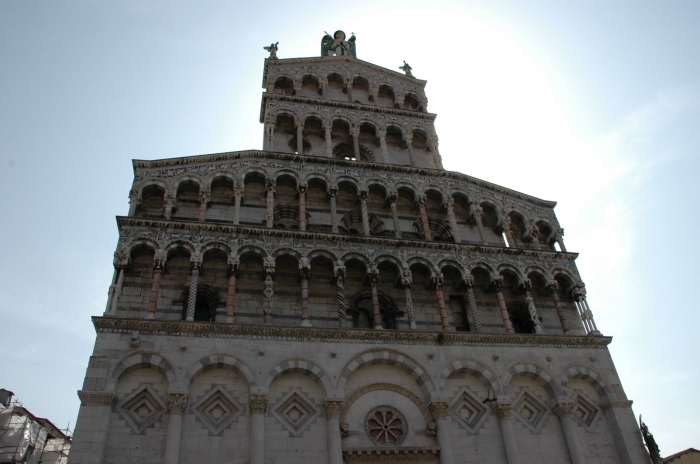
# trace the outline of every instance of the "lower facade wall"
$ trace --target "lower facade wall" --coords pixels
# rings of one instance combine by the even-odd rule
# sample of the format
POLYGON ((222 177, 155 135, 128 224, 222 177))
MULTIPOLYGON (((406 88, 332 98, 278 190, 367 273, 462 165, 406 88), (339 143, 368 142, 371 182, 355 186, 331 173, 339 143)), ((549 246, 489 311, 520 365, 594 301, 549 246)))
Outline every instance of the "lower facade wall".
POLYGON ((323 342, 277 339, 223 339, 178 335, 99 333, 91 363, 109 367, 88 370, 69 463, 250 463, 254 464, 372 462, 386 460, 382 454, 358 455, 386 450, 422 449, 422 461, 414 455, 405 455, 415 462, 466 463, 574 463, 570 440, 565 434, 564 416, 571 421, 584 463, 648 463, 629 400, 625 397, 607 348, 584 348, 541 346, 454 346, 323 342), (511 428, 518 461, 506 451, 506 427, 511 428), (337 437, 342 445, 344 458, 328 447, 337 437), (394 432, 380 436, 372 429, 386 425, 394 432), (255 414, 262 414, 262 429, 255 429, 255 414))

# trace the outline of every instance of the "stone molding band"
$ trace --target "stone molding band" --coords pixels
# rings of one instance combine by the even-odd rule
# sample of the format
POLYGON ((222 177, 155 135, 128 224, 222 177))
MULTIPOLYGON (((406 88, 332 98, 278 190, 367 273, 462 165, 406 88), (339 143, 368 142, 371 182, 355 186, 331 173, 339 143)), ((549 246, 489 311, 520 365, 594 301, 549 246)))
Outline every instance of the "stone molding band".
POLYGON ((441 332, 429 332, 394 330, 379 331, 375 330, 262 325, 252 324, 199 322, 178 320, 167 321, 93 316, 92 320, 97 333, 131 333, 136 330, 143 334, 170 336, 198 336, 206 338, 277 339, 305 341, 386 344, 459 346, 552 346, 563 348, 604 348, 611 343, 613 337, 595 336, 513 334, 501 334, 441 332))
POLYGON ((97 391, 87 391, 79 390, 77 393, 80 400, 82 404, 110 404, 114 401, 115 397, 115 393, 111 392, 97 391))
POLYGON ((347 464, 369 462, 373 463, 380 462, 386 463, 407 462, 421 462, 428 463, 436 461, 440 453, 440 447, 399 447, 395 448, 346 448, 342 450, 343 458, 347 464))

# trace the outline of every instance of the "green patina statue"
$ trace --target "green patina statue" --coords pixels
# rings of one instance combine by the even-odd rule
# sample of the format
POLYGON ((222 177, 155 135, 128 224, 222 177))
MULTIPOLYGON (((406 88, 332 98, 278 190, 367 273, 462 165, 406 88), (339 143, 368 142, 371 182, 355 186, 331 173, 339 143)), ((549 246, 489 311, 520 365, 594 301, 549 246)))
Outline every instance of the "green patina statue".
POLYGON ((356 47, 355 43, 356 39, 354 33, 351 33, 351 37, 346 41, 346 35, 342 30, 338 30, 331 36, 330 34, 326 33, 322 39, 321 48, 321 56, 336 56, 347 55, 356 58, 356 47))

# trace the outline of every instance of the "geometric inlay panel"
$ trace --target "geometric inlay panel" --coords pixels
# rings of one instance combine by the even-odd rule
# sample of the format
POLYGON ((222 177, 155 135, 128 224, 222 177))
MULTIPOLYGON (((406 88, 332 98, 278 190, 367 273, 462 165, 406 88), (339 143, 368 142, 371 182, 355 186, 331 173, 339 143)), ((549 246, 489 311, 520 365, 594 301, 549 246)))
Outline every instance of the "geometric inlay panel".
POLYGON ((297 436, 301 435, 305 430, 315 419, 322 411, 317 407, 299 391, 291 391, 283 398, 278 403, 272 411, 273 414, 292 435, 297 436))
POLYGON ((228 393, 222 387, 217 386, 200 400, 194 407, 194 413, 210 431, 214 436, 219 434, 244 411, 243 407, 228 393))
POLYGON ((543 426, 550 411, 548 407, 534 396, 524 389, 516 398, 512 406, 513 415, 522 422, 535 433, 538 433, 542 426, 543 426))
POLYGON ((136 433, 140 433, 145 429, 156 421, 166 410, 166 405, 148 385, 144 385, 128 396, 117 405, 116 409, 129 425, 136 433))
POLYGON ((454 398, 451 402, 448 411, 451 417, 459 424, 473 434, 475 433, 487 417, 487 409, 480 400, 476 397, 466 388, 463 388, 454 398))
POLYGON ((574 398, 573 415, 574 419, 587 429, 592 432, 596 422, 600 415, 600 409, 596 406, 581 393, 577 393, 574 398))
POLYGON ((365 423, 366 431, 369 437, 375 444, 386 447, 397 446, 403 442, 407 434, 407 426, 406 421, 402 414, 397 410, 389 406, 379 406, 370 411, 366 418, 365 423))

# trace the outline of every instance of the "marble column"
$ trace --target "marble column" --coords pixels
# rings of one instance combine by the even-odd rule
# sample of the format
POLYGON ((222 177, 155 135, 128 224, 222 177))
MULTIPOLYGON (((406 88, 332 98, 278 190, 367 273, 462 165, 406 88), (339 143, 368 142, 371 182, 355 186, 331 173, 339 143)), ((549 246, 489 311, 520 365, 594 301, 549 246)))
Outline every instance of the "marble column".
POLYGON ((516 247, 516 243, 515 238, 513 232, 511 228, 511 219, 506 216, 501 221, 501 226, 504 232, 508 246, 508 247, 512 248, 516 247))
POLYGON ((390 192, 387 199, 390 205, 394 230, 394 234, 396 238, 402 238, 396 202, 398 197, 398 192, 390 192))
POLYGON ((493 279, 492 286, 496 292, 503 323, 506 333, 514 333, 513 327, 511 322, 503 294, 502 295, 503 281, 503 276, 499 276, 493 279))
POLYGON ((329 190, 330 201, 331 217, 331 225, 332 233, 339 233, 338 225, 337 206, 337 202, 338 186, 332 186, 329 190))
POLYGON ((560 248, 561 252, 567 252, 563 239, 564 233, 564 229, 562 228, 558 230, 557 230, 555 234, 555 239, 560 248))
POLYGON ((276 188, 276 184, 274 180, 268 179, 266 187, 266 227, 271 228, 274 226, 274 199, 276 188))
POLYGON ((601 332, 598 330, 594 320, 592 312, 589 307, 586 300, 586 293, 585 286, 581 283, 572 289, 572 294, 576 306, 583 323, 585 329, 588 335, 601 335, 601 332))
POLYGON ((332 123, 324 123, 324 126, 323 126, 325 134, 326 151, 326 155, 329 159, 333 157, 332 148, 332 123))
POLYGON ((172 194, 166 192, 164 200, 164 207, 163 214, 166 219, 171 220, 172 213, 176 203, 176 201, 172 194))
POLYGON ((199 222, 203 222, 205 219, 207 208, 207 206, 210 201, 210 194, 208 189, 204 188, 200 190, 200 201, 199 216, 198 218, 199 222))
POLYGON ((454 199, 452 197, 448 197, 445 201, 445 204, 447 211, 448 218, 453 238, 455 243, 461 243, 461 237, 459 232, 456 218, 453 207, 454 203, 454 199))
POLYGON ((478 228, 480 239, 483 245, 487 245, 486 244, 485 234, 482 220, 483 210, 480 206, 476 205, 472 205, 472 216, 473 216, 478 228))
POLYGON ((309 307, 309 291, 308 291, 310 271, 310 266, 308 262, 308 258, 302 258, 299 271, 301 282, 301 306, 302 318, 301 327, 311 327, 309 307))
POLYGON ((352 127, 350 130, 351 135, 353 140, 353 144, 354 156, 357 161, 361 161, 360 152, 360 147, 359 138, 360 128, 358 127, 352 127))
POLYGON ((386 136, 387 132, 385 128, 380 128, 378 131, 378 135, 380 142, 381 151, 383 160, 385 163, 389 163, 389 158, 387 145, 386 140, 386 136))
POLYGON ((264 140, 263 150, 268 151, 274 151, 274 134, 275 122, 274 121, 270 122, 266 122, 264 126, 265 135, 264 140))
POLYGON ((329 464, 343 464, 342 443, 340 428, 340 419, 343 408, 343 401, 336 399, 326 399, 323 404, 327 420, 328 432, 328 446, 329 464))
POLYGON ((359 192, 361 203, 361 212, 363 228, 363 232, 365 236, 371 235, 371 230, 370 230, 368 209, 367 204, 367 200, 368 192, 365 190, 359 192))
POLYGON ((409 131, 409 132, 406 133, 405 137, 405 141, 406 143, 409 156, 410 164, 412 166, 416 166, 415 155, 414 155, 412 143, 413 133, 409 131))
POLYGON ((450 434, 449 433, 449 426, 446 417, 449 406, 449 402, 433 402, 428 406, 437 428, 437 439, 440 450, 439 460, 440 464, 453 464, 453 459, 450 434))
POLYGON ((306 203, 307 183, 301 183, 298 188, 299 202, 299 228, 301 231, 305 231, 307 227, 306 210, 306 203))
POLYGON ((264 316, 264 324, 268 325, 272 323, 272 309, 274 293, 273 287, 274 285, 273 277, 275 272, 275 260, 269 256, 265 260, 264 267, 265 277, 263 294, 264 298, 263 312, 264 316))
POLYGON ((352 79, 347 79, 346 83, 345 84, 345 88, 347 92, 347 96, 348 100, 349 103, 353 103, 353 83, 352 79))
POLYGON ((427 200, 426 195, 421 195, 418 197, 418 201, 421 219, 423 227, 424 237, 425 240, 432 240, 432 235, 430 229, 428 218, 425 205, 427 200))
POLYGON ((520 464, 519 453, 512 424, 511 409, 511 403, 499 401, 493 408, 494 411, 498 417, 504 444, 506 452, 506 456, 508 464, 520 464))
POLYGON ((544 333, 536 308, 535 304, 530 291, 532 288, 532 283, 530 279, 523 279, 523 283, 522 285, 529 314, 532 320, 534 327, 535 334, 540 334, 544 333))
POLYGON ((344 286, 346 275, 346 267, 341 265, 336 265, 334 268, 334 275, 333 280, 335 281, 336 289, 336 301, 338 316, 338 325, 343 328, 347 327, 346 303, 344 293, 344 286))
POLYGON ((374 329, 383 329, 377 289, 378 277, 378 272, 376 269, 372 269, 368 274, 371 286, 371 294, 373 306, 373 311, 374 329))
POLYGON ((407 267, 402 271, 401 278, 401 283, 404 290, 405 297, 407 310, 407 315, 409 322, 409 329, 416 330, 417 328, 410 290, 412 283, 412 275, 411 271, 407 267))
POLYGON ((303 134, 304 122, 299 121, 301 122, 297 122, 296 127, 296 146, 297 154, 302 155, 303 153, 303 134))
POLYGON ((230 323, 234 322, 235 308, 235 295, 236 281, 238 273, 238 263, 237 259, 230 259, 228 265, 228 271, 229 279, 227 295, 226 306, 226 318, 225 322, 230 323))
POLYGON ((550 281, 547 285, 546 290, 551 294, 555 307, 556 312, 560 322, 563 332, 566 333, 570 331, 569 325, 562 308, 560 299, 558 293, 558 283, 555 281, 550 281))
POLYGON ((443 292, 443 276, 444 275, 440 274, 432 278, 432 285, 434 286, 437 300, 439 313, 442 325, 443 331, 450 331, 450 327, 445 304, 443 292))
POLYGON ((187 393, 183 392, 168 392, 168 401, 169 417, 167 433, 164 455, 164 464, 179 464, 179 459, 182 431, 182 416, 187 406, 187 393))
POLYGON ((474 285, 474 277, 470 274, 464 278, 463 282, 467 289, 467 297, 471 315, 474 326, 476 332, 482 332, 482 327, 480 319, 480 315, 477 307, 474 293, 473 289, 474 285))
POLYGON ((250 464, 264 464, 265 440, 265 416, 267 408, 268 398, 266 394, 251 394, 250 399, 251 421, 250 459, 250 464))
POLYGON ((198 286, 198 282, 199 270, 201 265, 201 261, 195 260, 191 260, 191 264, 192 268, 191 272, 190 285, 187 308, 186 317, 186 321, 194 321, 196 305, 198 286))
POLYGON ((154 263, 152 283, 149 300, 148 314, 146 315, 146 319, 155 319, 155 316, 157 308, 157 302, 159 294, 160 283, 165 264, 165 258, 160 256, 154 256, 154 263))
POLYGON ((319 85, 321 91, 321 95, 322 99, 326 99, 327 98, 327 94, 328 84, 326 80, 324 80, 320 82, 319 85))
POLYGON ((235 225, 240 225, 240 212, 242 199, 244 192, 244 185, 242 179, 239 186, 234 189, 234 200, 233 223, 235 225))
POLYGON ((572 464, 585 464, 586 461, 583 455, 577 432, 577 426, 573 418, 573 401, 567 399, 564 401, 559 400, 552 410, 559 418, 562 426, 565 438, 571 459, 572 464))

